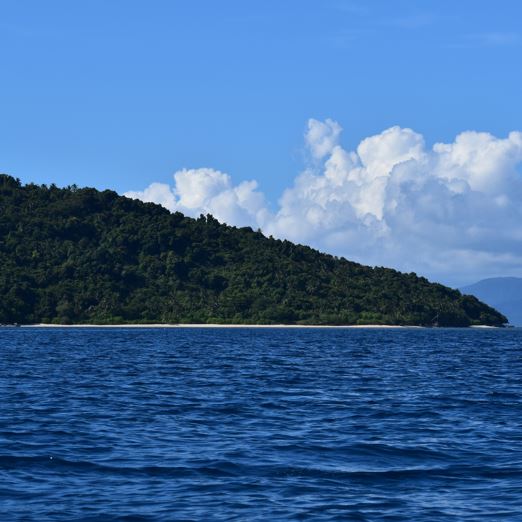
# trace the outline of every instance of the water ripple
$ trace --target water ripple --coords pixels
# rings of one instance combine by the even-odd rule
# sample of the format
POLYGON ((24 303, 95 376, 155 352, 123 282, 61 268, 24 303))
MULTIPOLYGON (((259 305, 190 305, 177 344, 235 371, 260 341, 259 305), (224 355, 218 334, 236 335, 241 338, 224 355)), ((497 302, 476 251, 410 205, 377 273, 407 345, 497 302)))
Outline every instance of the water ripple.
POLYGON ((0 329, 0 521, 48 521, 291 520, 431 521, 522 520, 522 331, 518 329, 485 331, 442 329, 422 330, 264 330, 32 329, 0 329))

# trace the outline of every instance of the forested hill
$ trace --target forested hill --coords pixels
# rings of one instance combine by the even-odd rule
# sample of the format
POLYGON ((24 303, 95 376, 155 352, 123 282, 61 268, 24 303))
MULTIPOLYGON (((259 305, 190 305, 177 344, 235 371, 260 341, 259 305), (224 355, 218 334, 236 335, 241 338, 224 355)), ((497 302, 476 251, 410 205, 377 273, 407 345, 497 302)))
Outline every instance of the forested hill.
POLYGON ((111 191, 26 185, 6 175, 0 175, 0 323, 222 323, 385 324, 466 326, 472 324, 502 325, 506 318, 477 299, 419 277, 383 268, 371 268, 284 241, 270 239, 250 229, 225 226, 209 215, 195 220, 167 210, 160 206, 122 197, 111 191))

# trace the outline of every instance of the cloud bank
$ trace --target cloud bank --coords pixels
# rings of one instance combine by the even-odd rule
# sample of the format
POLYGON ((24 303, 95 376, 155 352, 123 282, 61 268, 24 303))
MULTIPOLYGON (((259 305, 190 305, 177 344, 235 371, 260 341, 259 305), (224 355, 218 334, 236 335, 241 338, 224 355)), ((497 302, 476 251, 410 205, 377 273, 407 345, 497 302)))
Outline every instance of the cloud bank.
POLYGON ((503 275, 522 275, 522 132, 512 132, 505 138, 498 138, 488 133, 469 131, 459 134, 452 143, 437 143, 428 148, 423 136, 407 128, 393 127, 363 140, 354 151, 345 150, 340 143, 342 127, 332 119, 321 121, 310 119, 304 138, 310 159, 308 166, 283 193, 276 211, 271 212, 255 181, 245 181, 235 185, 227 174, 208 168, 182 170, 174 173, 174 186, 155 182, 142 192, 127 192, 125 196, 158 203, 173 211, 177 210, 191 216, 210 213, 218 219, 231 225, 259 227, 265 234, 311 245, 322 250, 367 264, 393 267, 408 272, 412 271, 449 284, 460 285, 485 277, 503 275))

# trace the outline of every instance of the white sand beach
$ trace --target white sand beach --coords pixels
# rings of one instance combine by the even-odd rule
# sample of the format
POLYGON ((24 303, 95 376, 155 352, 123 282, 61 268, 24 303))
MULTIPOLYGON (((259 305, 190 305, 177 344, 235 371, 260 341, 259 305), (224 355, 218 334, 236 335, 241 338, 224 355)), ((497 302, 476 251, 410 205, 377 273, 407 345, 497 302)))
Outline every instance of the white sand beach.
POLYGON ((42 324, 21 325, 22 327, 33 328, 139 328, 228 328, 234 329, 241 328, 254 328, 258 329, 275 328, 302 329, 300 328, 313 329, 392 329, 417 328, 424 328, 420 326, 379 325, 298 325, 276 324, 272 325, 246 324, 123 324, 107 325, 85 324, 75 324, 71 325, 61 324, 42 324))

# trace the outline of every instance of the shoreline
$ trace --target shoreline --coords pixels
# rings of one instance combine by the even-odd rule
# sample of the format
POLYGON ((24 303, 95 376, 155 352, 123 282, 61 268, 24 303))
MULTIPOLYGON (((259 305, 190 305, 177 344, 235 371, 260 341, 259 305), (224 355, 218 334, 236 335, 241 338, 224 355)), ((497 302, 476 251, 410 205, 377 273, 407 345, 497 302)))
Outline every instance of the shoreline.
MULTIPOLYGON (((216 329, 238 329, 242 328, 255 329, 266 329, 270 328, 283 329, 424 329, 433 327, 409 325, 380 325, 376 324, 362 325, 304 325, 282 324, 206 324, 164 324, 160 323, 150 324, 79 324, 49 324, 42 323, 36 324, 19 325, 21 327, 28 328, 103 328, 155 329, 166 328, 171 329, 175 328, 188 329, 193 328, 216 329)), ((499 327, 485 325, 474 325, 467 327, 459 327, 462 328, 498 329, 499 327)))
POLYGON ((164 324, 160 323, 154 324, 123 324, 107 325, 85 324, 74 324, 70 325, 60 324, 45 324, 26 325, 21 325, 21 327, 32 328, 130 328, 143 329, 152 328, 156 329, 163 328, 199 328, 210 329, 214 328, 225 329, 252 328, 259 329, 275 328, 282 329, 288 329, 305 328, 309 329, 356 328, 384 328, 388 329, 407 328, 424 328, 419 326, 381 325, 301 325, 279 324, 268 325, 260 324, 210 324, 206 323, 202 324, 193 323, 181 324, 164 324))

